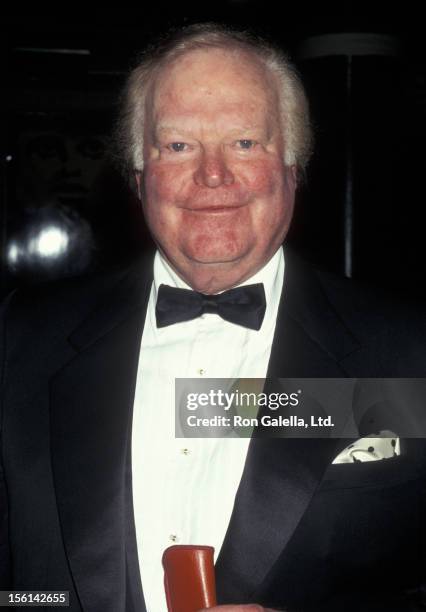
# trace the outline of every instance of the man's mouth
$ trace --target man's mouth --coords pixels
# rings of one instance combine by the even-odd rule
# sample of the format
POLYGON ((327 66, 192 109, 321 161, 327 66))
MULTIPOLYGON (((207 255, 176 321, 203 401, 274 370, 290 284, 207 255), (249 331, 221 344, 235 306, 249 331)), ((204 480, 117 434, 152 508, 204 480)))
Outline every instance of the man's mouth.
POLYGON ((233 212, 245 206, 245 203, 240 205, 226 206, 207 206, 192 208, 187 208, 190 212, 201 213, 228 213, 233 212))

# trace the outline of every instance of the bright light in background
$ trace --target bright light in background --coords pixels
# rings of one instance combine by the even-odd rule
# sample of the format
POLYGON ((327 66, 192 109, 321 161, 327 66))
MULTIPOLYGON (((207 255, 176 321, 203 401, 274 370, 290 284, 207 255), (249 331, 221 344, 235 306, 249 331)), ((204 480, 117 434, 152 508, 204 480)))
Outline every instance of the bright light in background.
POLYGON ((55 258, 65 253, 69 243, 69 236, 65 230, 57 226, 49 226, 44 228, 34 237, 30 241, 28 250, 31 254, 35 254, 47 258, 55 258))
POLYGON ((7 259, 10 264, 15 264, 18 260, 18 259, 22 252, 17 243, 15 242, 11 242, 8 248, 7 255, 7 259))

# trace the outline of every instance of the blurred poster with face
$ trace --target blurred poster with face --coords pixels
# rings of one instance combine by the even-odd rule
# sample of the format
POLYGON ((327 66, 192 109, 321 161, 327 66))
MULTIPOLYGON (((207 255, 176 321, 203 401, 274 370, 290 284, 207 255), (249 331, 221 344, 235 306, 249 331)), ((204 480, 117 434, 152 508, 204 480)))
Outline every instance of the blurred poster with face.
POLYGON ((90 212, 91 190, 103 160, 105 139, 100 130, 91 132, 63 117, 45 115, 41 117, 26 117, 19 123, 15 139, 15 150, 13 170, 9 178, 7 212, 6 261, 9 276, 16 282, 29 282, 82 274, 93 266, 96 247, 90 212))
POLYGON ((105 137, 100 133, 71 132, 64 129, 46 129, 29 130, 21 134, 18 141, 18 158, 20 162, 16 186, 18 199, 27 206, 38 208, 49 205, 57 206, 62 205, 84 209, 92 186, 96 176, 99 171, 105 148, 105 137))
POLYGON ((111 123, 106 119, 102 121, 91 113, 28 115, 18 122, 12 138, 14 142, 12 161, 8 178, 6 210, 5 270, 8 288, 18 285, 84 274, 99 266, 116 261, 134 251, 141 241, 142 215, 136 198, 109 160, 106 154, 111 123))

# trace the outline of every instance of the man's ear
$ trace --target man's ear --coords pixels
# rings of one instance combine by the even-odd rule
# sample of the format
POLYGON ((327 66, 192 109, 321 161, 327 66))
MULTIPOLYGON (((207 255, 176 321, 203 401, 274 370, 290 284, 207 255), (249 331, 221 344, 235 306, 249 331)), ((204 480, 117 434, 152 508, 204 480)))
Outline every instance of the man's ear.
POLYGON ((136 183, 137 189, 138 200, 142 201, 142 173, 139 171, 134 171, 134 175, 136 183))

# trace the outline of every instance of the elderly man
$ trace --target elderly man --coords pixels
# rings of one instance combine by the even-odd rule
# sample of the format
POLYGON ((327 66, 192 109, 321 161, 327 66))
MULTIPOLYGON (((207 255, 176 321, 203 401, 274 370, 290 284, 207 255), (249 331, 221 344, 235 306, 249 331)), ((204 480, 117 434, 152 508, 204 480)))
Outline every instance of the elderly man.
POLYGON ((173 543, 215 546, 218 599, 223 611, 274 609, 317 611, 420 610, 421 586, 425 580, 425 444, 415 440, 401 441, 400 455, 374 462, 334 463, 346 445, 338 440, 284 440, 174 439, 174 378, 353 377, 425 376, 424 316, 411 309, 402 320, 390 303, 354 290, 350 284, 312 269, 281 248, 291 221, 297 184, 312 149, 305 93, 293 67, 279 51, 246 35, 209 25, 188 28, 146 54, 127 82, 118 134, 123 157, 135 178, 146 220, 159 249, 155 258, 98 278, 73 281, 14 295, 6 303, 3 358, 2 483, 2 549, 3 588, 70 591, 70 610, 79 612, 166 611, 161 562, 162 552, 173 543))

